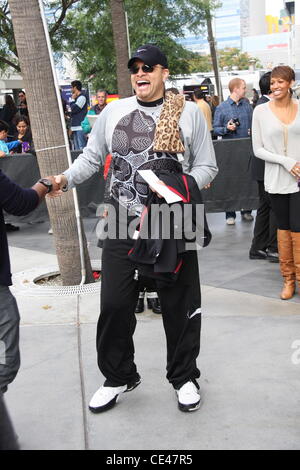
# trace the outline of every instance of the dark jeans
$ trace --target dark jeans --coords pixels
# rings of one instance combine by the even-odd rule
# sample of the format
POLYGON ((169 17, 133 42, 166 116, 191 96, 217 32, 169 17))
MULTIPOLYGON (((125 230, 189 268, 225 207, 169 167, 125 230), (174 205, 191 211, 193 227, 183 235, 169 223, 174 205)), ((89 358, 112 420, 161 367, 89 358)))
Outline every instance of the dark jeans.
POLYGON ((16 301, 14 297, 7 286, 0 286, 0 390, 5 391, 7 385, 13 381, 19 369, 20 365, 19 342, 19 319, 20 321, 19 313, 16 301))
MULTIPOLYGON (((230 211, 232 212, 227 212, 225 213, 226 217, 226 219, 230 218, 234 218, 235 220, 236 216, 236 212, 234 211, 230 211)), ((247 213, 251 214, 252 210, 241 210, 241 215, 242 215, 246 213, 247 213)))
POLYGON ((264 190, 264 181, 258 181, 259 199, 259 206, 257 211, 254 230, 254 234, 250 251, 264 250, 262 251, 268 250, 271 252, 278 252, 277 243, 277 222, 275 214, 271 206, 270 195, 264 190))
MULTIPOLYGON (((128 252, 133 244, 133 240, 112 240, 106 239, 104 243, 102 262, 101 311, 98 323, 97 334, 98 365, 101 371, 106 378, 105 386, 119 386, 134 382, 137 378, 137 370, 134 360, 134 351, 133 336, 136 325, 135 309, 139 293, 139 283, 134 278, 136 266, 128 259, 128 252)), ((157 290, 161 302, 163 322, 167 341, 167 378, 174 388, 179 388, 189 380, 196 379, 200 376, 200 372, 196 365, 196 361, 200 348, 201 315, 200 310, 201 302, 197 255, 196 251, 190 251, 183 255, 184 259, 181 273, 173 286, 157 290)))
POLYGON ((300 232, 300 190, 299 192, 288 194, 270 194, 271 205, 275 213, 277 219, 278 225, 279 230, 290 230, 293 232, 300 232))

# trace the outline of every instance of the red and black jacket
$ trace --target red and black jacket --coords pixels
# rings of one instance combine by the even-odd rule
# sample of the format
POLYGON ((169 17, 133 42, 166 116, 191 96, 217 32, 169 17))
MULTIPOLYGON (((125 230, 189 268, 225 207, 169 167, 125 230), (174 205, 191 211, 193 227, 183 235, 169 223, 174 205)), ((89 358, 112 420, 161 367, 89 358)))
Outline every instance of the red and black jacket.
MULTIPOLYGON (((189 243, 189 249, 191 249, 191 243, 195 243, 196 239, 196 232, 201 232, 201 243, 203 247, 208 245, 211 239, 211 234, 208 227, 205 215, 201 193, 196 182, 192 176, 181 173, 171 173, 168 171, 161 171, 158 176, 168 187, 172 191, 181 196, 181 202, 176 203, 181 210, 176 213, 176 209, 173 214, 171 210, 167 218, 163 217, 162 205, 167 203, 164 199, 160 198, 153 192, 149 195, 146 205, 141 217, 139 238, 135 241, 134 245, 128 254, 130 259, 137 264, 140 275, 149 276, 163 283, 172 283, 179 277, 183 262, 182 254, 187 251, 187 243, 189 243), (203 209, 203 220, 197 220, 197 205, 201 205, 203 209), (185 233, 187 213, 189 217, 189 225, 191 229, 190 233, 185 233), (189 203, 189 211, 185 213, 184 206, 189 203), (181 216, 181 220, 177 219, 181 216)), ((169 204, 170 210, 175 204, 169 204)))

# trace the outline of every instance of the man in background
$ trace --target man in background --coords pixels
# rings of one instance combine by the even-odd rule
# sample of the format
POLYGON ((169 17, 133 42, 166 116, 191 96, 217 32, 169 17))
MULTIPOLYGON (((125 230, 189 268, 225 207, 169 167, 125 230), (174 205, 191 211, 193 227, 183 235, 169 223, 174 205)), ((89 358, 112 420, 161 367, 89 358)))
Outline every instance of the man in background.
MULTIPOLYGON (((246 93, 246 85, 245 81, 239 78, 234 78, 229 83, 228 88, 229 86, 230 95, 227 100, 223 102, 216 108, 215 112, 213 126, 215 136, 220 136, 224 139, 234 139, 250 137, 253 110, 249 102, 245 99, 246 93)), ((236 214, 235 211, 226 212, 226 221, 227 225, 235 225, 236 214)), ((241 210, 241 216, 243 221, 253 221, 253 217, 251 214, 251 210, 241 210)))
POLYGON ((87 100, 86 96, 82 92, 82 84, 79 80, 75 80, 71 82, 72 92, 72 101, 70 102, 71 112, 71 129, 73 137, 74 146, 74 150, 78 150, 84 148, 87 142, 86 136, 81 127, 81 123, 84 119, 87 113, 87 100))
POLYGON ((207 123, 208 129, 210 133, 213 129, 212 124, 212 112, 210 107, 208 103, 206 102, 205 97, 205 93, 200 90, 195 90, 194 95, 194 100, 200 109, 204 116, 207 123))
POLYGON ((25 92, 22 90, 18 93, 19 101, 18 107, 19 113, 23 116, 27 116, 28 118, 28 112, 26 96, 25 92))
POLYGON ((107 92, 104 90, 98 90, 96 94, 97 104, 93 106, 92 110, 93 109, 96 115, 100 114, 103 110, 107 104, 107 92))

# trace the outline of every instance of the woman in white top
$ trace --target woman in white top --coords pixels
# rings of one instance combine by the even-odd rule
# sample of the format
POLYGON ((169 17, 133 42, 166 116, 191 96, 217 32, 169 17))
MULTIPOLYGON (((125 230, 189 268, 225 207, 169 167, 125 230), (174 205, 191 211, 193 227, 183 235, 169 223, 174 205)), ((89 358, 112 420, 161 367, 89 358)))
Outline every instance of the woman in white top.
POLYGON ((297 279, 300 293, 300 165, 300 109, 298 101, 293 99, 291 87, 295 79, 294 70, 287 66, 278 66, 272 70, 270 87, 273 94, 273 100, 255 108, 253 116, 252 137, 254 154, 265 161, 265 189, 270 195, 272 207, 276 215, 278 224, 278 247, 281 271, 284 281, 284 285, 280 298, 284 300, 289 299, 295 294, 295 284, 297 279))

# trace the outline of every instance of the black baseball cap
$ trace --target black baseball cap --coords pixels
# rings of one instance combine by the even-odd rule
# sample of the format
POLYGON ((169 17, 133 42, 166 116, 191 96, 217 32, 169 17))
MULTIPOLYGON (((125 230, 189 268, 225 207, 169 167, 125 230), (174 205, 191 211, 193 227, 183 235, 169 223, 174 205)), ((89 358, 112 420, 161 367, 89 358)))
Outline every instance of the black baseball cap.
POLYGON ((128 65, 129 69, 137 59, 142 60, 146 64, 150 66, 158 65, 162 65, 164 68, 168 68, 168 62, 166 57, 164 53, 156 46, 152 44, 146 44, 139 47, 129 60, 128 65))

